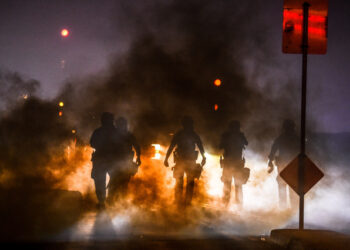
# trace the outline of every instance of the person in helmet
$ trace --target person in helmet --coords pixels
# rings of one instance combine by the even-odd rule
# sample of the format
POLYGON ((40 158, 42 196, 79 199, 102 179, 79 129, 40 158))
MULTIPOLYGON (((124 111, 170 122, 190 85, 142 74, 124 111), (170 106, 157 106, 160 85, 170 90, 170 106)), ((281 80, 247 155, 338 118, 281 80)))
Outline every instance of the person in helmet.
POLYGON ((126 194, 127 188, 129 182, 131 177, 137 172, 137 168, 141 165, 141 150, 139 145, 135 137, 132 133, 128 131, 128 125, 127 120, 123 117, 119 117, 115 123, 116 128, 115 151, 115 163, 112 169, 109 170, 110 177, 110 181, 108 185, 108 190, 109 196, 108 201, 113 202, 122 197, 126 194), (132 162, 136 151, 136 163, 132 162), (133 148, 135 151, 134 153, 133 148))
POLYGON ((175 201, 178 205, 182 205, 187 206, 191 204, 194 188, 194 178, 193 170, 196 166, 196 162, 198 155, 198 151, 195 150, 197 145, 202 157, 202 165, 203 167, 206 161, 204 148, 201 140, 198 134, 194 130, 193 121, 191 117, 185 116, 181 122, 183 128, 174 135, 165 157, 164 164, 167 168, 169 166, 168 159, 175 147, 174 158, 176 164, 173 170, 174 170, 173 176, 176 180, 175 193, 175 201), (186 174, 187 181, 186 186, 186 193, 184 198, 183 196, 183 186, 184 174, 186 174))
POLYGON ((246 180, 243 180, 244 162, 242 155, 243 151, 248 144, 248 142, 245 136, 240 129, 240 122, 235 120, 230 122, 227 131, 223 133, 221 138, 219 147, 224 151, 223 156, 224 157, 221 161, 221 165, 223 169, 222 178, 220 179, 224 182, 223 199, 223 203, 228 206, 230 199, 232 179, 234 178, 235 190, 235 200, 237 204, 241 204, 243 200, 242 186, 246 180))
POLYGON ((91 147, 94 148, 94 152, 92 156, 92 161, 93 165, 92 168, 91 177, 94 181, 95 187, 95 192, 99 203, 98 206, 100 208, 105 208, 106 192, 106 177, 108 172, 111 168, 113 164, 115 156, 117 131, 114 125, 114 115, 108 112, 104 112, 101 116, 101 126, 94 131, 91 137, 90 142, 91 147))
MULTIPOLYGON (((283 179, 279 175, 280 172, 297 156, 299 148, 299 138, 296 132, 295 125, 294 121, 287 119, 283 122, 281 134, 275 139, 272 145, 270 153, 268 157, 269 158, 268 167, 268 172, 271 173, 274 169, 276 164, 278 172, 277 178, 279 198, 279 203, 281 208, 287 208, 287 185, 283 179)), ((291 203, 292 207, 296 206, 295 202, 297 202, 295 194, 291 194, 291 203)))

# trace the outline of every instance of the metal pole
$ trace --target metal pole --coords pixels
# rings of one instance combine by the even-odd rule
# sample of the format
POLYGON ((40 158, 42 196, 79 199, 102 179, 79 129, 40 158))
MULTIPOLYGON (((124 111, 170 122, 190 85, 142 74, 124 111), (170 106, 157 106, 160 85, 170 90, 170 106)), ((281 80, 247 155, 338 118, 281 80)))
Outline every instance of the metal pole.
POLYGON ((303 26, 302 49, 302 87, 301 110, 301 125, 300 148, 300 152, 298 172, 299 184, 299 194, 300 198, 299 205, 299 230, 304 229, 304 194, 303 190, 304 186, 304 180, 305 158, 305 137, 306 131, 305 133, 306 121, 306 108, 307 86, 307 66, 308 44, 308 20, 310 3, 304 2, 303 7, 303 26))

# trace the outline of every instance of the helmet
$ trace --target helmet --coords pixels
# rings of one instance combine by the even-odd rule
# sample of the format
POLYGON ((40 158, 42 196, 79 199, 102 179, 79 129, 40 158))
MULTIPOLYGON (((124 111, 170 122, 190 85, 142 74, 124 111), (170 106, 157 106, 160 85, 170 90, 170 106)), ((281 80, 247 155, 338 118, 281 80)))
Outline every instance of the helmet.
POLYGON ((181 123, 184 129, 193 129, 193 125, 194 123, 192 117, 188 116, 184 116, 181 121, 181 123))
POLYGON ((119 129, 123 130, 127 130, 127 122, 126 118, 122 117, 118 117, 116 121, 116 127, 119 129))
POLYGON ((229 129, 233 131, 237 131, 240 130, 240 122, 237 120, 233 120, 229 122, 229 129))
POLYGON ((294 131, 296 126, 293 120, 287 119, 285 119, 283 123, 283 130, 286 131, 294 131))
POLYGON ((104 126, 113 125, 114 117, 114 115, 112 113, 108 112, 103 112, 101 116, 101 124, 104 126))

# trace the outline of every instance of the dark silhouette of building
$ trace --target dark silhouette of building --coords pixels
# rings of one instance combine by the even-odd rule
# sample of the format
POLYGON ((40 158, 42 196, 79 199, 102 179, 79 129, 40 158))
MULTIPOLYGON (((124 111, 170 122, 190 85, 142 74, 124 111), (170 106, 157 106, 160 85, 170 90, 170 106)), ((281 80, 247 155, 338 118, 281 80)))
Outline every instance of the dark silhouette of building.
MULTIPOLYGON (((271 173, 274 168, 274 162, 277 167, 278 173, 277 180, 278 184, 279 198, 280 208, 287 208, 287 191, 286 189, 287 185, 285 181, 278 174, 297 156, 299 148, 299 138, 295 130, 295 124, 292 120, 286 119, 283 123, 282 129, 282 133, 275 139, 272 145, 270 153, 268 157, 269 158, 268 167, 269 167, 268 172, 271 173)), ((296 206, 297 202, 297 196, 291 190, 290 194, 292 207, 296 206)))
POLYGON ((136 173, 138 168, 141 164, 141 150, 139 145, 134 135, 130 132, 128 130, 127 120, 123 117, 119 117, 116 121, 115 151, 115 155, 113 167, 109 170, 110 180, 108 186, 108 198, 109 202, 113 202, 119 198, 123 197, 126 193, 129 180, 136 173), (135 151, 136 152, 136 163, 133 162, 135 151))
POLYGON ((226 206, 230 202, 232 178, 234 178, 235 190, 235 200, 237 204, 241 204, 243 200, 242 184, 245 184, 249 177, 249 169, 244 168, 245 161, 242 156, 243 149, 249 144, 245 136, 240 130, 240 121, 231 121, 229 124, 228 129, 224 134, 223 132, 220 142, 220 149, 224 150, 223 156, 224 158, 220 160, 221 166, 223 169, 222 177, 221 179, 224 184, 223 197, 223 201, 226 206))
POLYGON ((200 138, 194 130, 192 117, 185 116, 182 120, 183 129, 177 132, 174 136, 169 147, 165 159, 164 164, 167 168, 169 166, 168 159, 175 147, 174 156, 174 160, 176 164, 173 169, 173 175, 176 180, 175 193, 175 202, 179 205, 183 205, 187 206, 191 204, 194 189, 195 179, 196 177, 199 178, 197 168, 201 168, 205 164, 206 160, 204 149, 200 138), (202 165, 195 164, 198 156, 198 151, 195 150, 197 146, 202 156, 202 165), (184 174, 186 174, 187 183, 186 184, 186 190, 185 199, 183 196, 184 174))
POLYGON ((114 126, 114 115, 108 112, 104 112, 101 117, 101 127, 97 128, 93 133, 90 140, 91 148, 92 146, 95 150, 92 156, 92 160, 93 164, 91 176, 94 180, 95 186, 95 190, 99 205, 100 209, 105 207, 106 193, 106 176, 112 167, 115 159, 116 143, 117 130, 114 126))

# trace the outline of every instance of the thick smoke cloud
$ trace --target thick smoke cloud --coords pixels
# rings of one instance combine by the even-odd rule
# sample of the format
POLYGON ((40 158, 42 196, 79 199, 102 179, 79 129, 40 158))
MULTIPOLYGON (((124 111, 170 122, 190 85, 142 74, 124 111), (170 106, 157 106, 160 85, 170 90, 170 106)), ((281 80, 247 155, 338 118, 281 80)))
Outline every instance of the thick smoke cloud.
MULTIPOLYGON (((156 142, 166 146, 173 133, 178 129, 181 117, 186 114, 194 117, 196 129, 203 139, 207 152, 216 153, 219 137, 231 119, 241 120, 243 130, 248 137, 250 150, 263 156, 259 160, 264 161, 271 139, 277 135, 283 118, 297 119, 299 110, 298 83, 274 57, 274 53, 268 45, 261 9, 263 1, 190 1, 123 1, 116 3, 112 24, 116 31, 116 39, 121 37, 130 44, 124 54, 114 56, 106 72, 77 79, 68 79, 64 88, 54 100, 46 101, 33 97, 24 100, 22 91, 33 95, 40 84, 35 81, 23 81, 16 73, 0 77, 8 85, 1 85, 0 95, 10 92, 4 105, 11 111, 1 117, 0 124, 1 184, 7 187, 38 187, 45 190, 61 188, 67 189, 77 182, 89 182, 91 148, 87 148, 90 135, 99 124, 100 114, 104 111, 111 111, 117 116, 125 116, 144 149, 156 142), (84 176, 78 176, 67 184, 66 179, 84 169, 84 176), (64 101, 63 116, 58 116, 58 101, 64 101), (213 81, 218 78, 222 80, 222 85, 218 88, 213 85, 213 81), (75 147, 75 151, 67 157, 67 148, 75 147), (219 107, 217 111, 213 110, 216 103, 219 107), (78 133, 72 134, 73 127, 78 133), (255 8, 250 8, 254 2, 255 8)), ((172 224, 176 229, 183 228, 190 224, 197 226, 199 218, 207 220, 211 230, 220 223, 224 231, 234 226, 224 223, 232 215, 221 211, 191 211, 189 215, 177 220, 172 207, 171 171, 165 170, 161 163, 146 159, 139 172, 130 182, 128 200, 118 208, 128 212, 129 204, 132 208, 133 223, 149 227, 153 219, 159 221, 162 230, 172 224), (139 207, 146 209, 140 214, 139 207)), ((198 182, 198 200, 210 203, 203 183, 205 179, 198 182)), ((283 214, 274 217, 279 222, 287 220, 289 215, 283 214)), ((267 228, 264 220, 258 225, 256 233, 267 228)), ((233 224, 243 224, 239 214, 233 224)), ((242 231, 247 232, 252 229, 244 224, 242 231)), ((93 189, 83 194, 89 199, 93 189)), ((263 174, 267 175, 265 169, 260 170, 263 174)), ((275 222, 268 222, 272 228, 275 222)), ((266 218, 265 214, 256 217, 266 218)))
POLYGON ((72 136, 71 130, 64 123, 63 118, 59 117, 56 105, 50 102, 42 101, 36 98, 29 98, 25 103, 14 108, 11 113, 2 119, 0 124, 1 144, 1 161, 4 170, 14 173, 16 181, 23 184, 23 181, 30 179, 35 181, 27 184, 31 186, 36 185, 40 185, 44 182, 50 185, 54 185, 54 181, 50 175, 55 170, 48 167, 60 169, 64 162, 63 157, 61 158, 62 163, 58 163, 55 167, 53 156, 60 155, 64 155, 64 150, 72 136))
POLYGON ((7 70, 0 70, 0 112, 4 112, 9 109, 16 103, 21 99, 25 99, 32 95, 36 93, 40 86, 40 83, 37 81, 32 79, 28 80, 24 79, 19 73, 6 71, 7 70))
POLYGON ((287 79, 283 82, 266 78, 264 83, 256 83, 267 68, 276 67, 276 74, 280 74, 277 63, 273 58, 273 53, 265 41, 266 27, 257 25, 262 17, 259 6, 250 9, 251 2, 240 3, 232 1, 192 1, 188 2, 166 1, 153 1, 145 3, 141 2, 120 2, 115 8, 116 16, 113 21, 119 36, 130 40, 130 46, 125 54, 114 59, 110 66, 108 74, 99 78, 80 80, 81 84, 73 81, 62 93, 59 98, 65 101, 72 113, 71 119, 78 123, 80 127, 87 127, 89 123, 96 127, 97 122, 91 124, 91 118, 98 118, 99 114, 106 109, 118 115, 124 115, 129 119, 132 128, 144 145, 157 141, 169 141, 169 133, 174 133, 179 126, 179 120, 184 114, 192 115, 197 129, 203 136, 208 148, 215 148, 219 135, 225 128, 230 119, 240 119, 249 137, 263 141, 275 135, 274 131, 285 117, 296 118, 298 112, 297 103, 297 88, 287 79), (222 86, 218 88, 214 86, 213 81, 218 78, 222 80, 222 86), (217 111, 213 110, 216 103, 219 107, 217 111), (250 66, 251 61, 260 66, 250 66), (251 70, 249 78, 245 72, 251 70))
POLYGON ((77 146, 77 150, 69 156, 67 151, 74 141, 71 130, 67 125, 63 117, 59 117, 57 107, 54 103, 41 100, 35 97, 29 97, 25 100, 21 101, 16 105, 12 107, 11 111, 2 117, 0 123, 0 210, 2 225, 0 232, 0 239, 37 239, 47 234, 52 234, 72 224, 79 218, 81 211, 81 194, 77 192, 70 192, 62 190, 68 188, 66 178, 75 172, 77 168, 82 166, 81 162, 83 158, 81 154, 82 150, 77 146))

